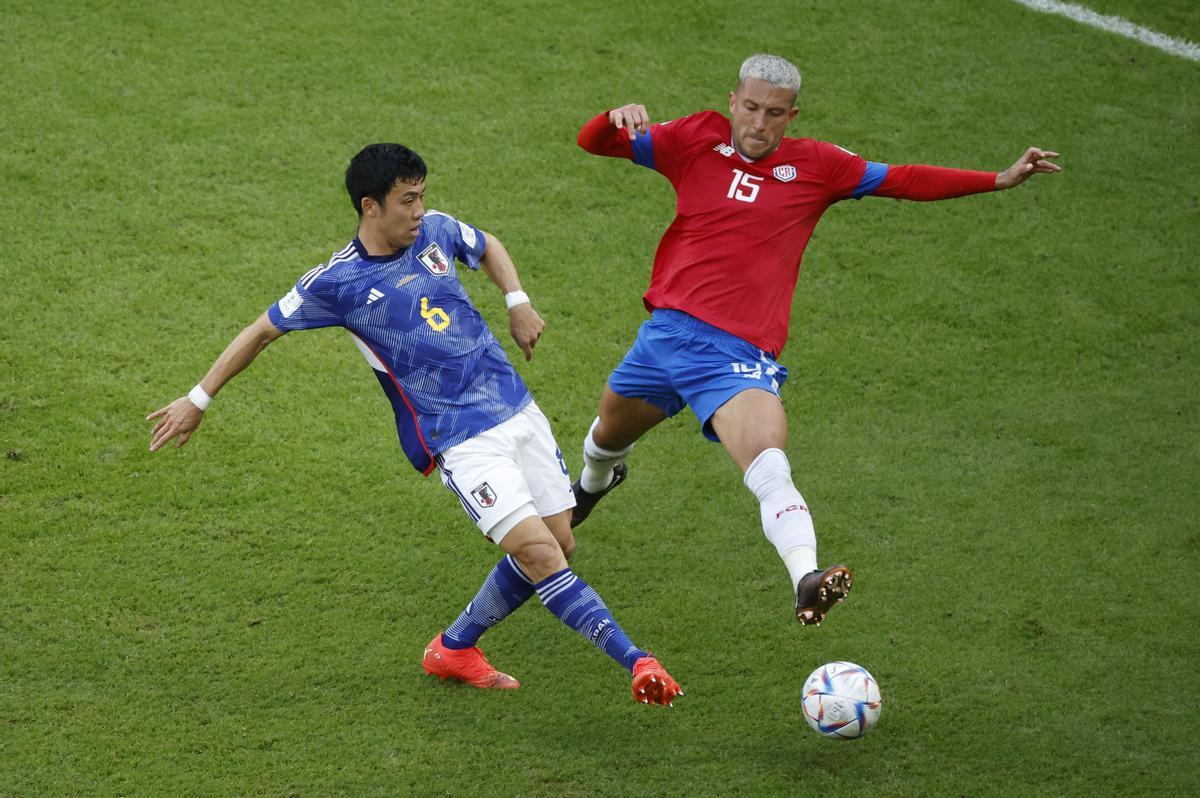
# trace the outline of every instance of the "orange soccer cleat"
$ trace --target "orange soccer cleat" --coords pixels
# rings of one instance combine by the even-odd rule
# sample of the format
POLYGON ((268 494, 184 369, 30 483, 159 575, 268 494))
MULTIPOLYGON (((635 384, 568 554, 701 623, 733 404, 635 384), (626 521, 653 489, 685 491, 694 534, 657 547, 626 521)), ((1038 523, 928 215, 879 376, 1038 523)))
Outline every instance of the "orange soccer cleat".
POLYGON ((440 631, 425 649, 422 661, 422 666, 426 673, 437 676, 441 679, 450 679, 483 689, 516 689, 521 685, 515 678, 494 668, 477 646, 464 649, 449 649, 444 646, 440 631))
POLYGON ((683 692, 678 682, 668 674, 658 660, 652 654, 637 660, 633 668, 632 692, 634 699, 641 703, 673 706, 673 701, 676 696, 682 696, 683 692))

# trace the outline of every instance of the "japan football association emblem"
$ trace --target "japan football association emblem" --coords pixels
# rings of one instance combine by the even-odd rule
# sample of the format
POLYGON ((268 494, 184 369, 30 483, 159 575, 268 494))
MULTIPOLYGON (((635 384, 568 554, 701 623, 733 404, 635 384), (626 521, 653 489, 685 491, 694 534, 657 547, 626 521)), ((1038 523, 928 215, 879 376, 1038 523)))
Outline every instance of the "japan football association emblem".
POLYGON ((442 276, 448 274, 450 270, 450 261, 435 242, 426 248, 417 255, 419 262, 433 274, 436 276, 442 276))
POLYGON ((776 179, 782 182, 790 182, 798 175, 795 166, 789 164, 774 167, 773 174, 776 179))
POLYGON ((497 499, 496 495, 488 483, 484 482, 470 492, 480 506, 486 509, 494 505, 497 499))

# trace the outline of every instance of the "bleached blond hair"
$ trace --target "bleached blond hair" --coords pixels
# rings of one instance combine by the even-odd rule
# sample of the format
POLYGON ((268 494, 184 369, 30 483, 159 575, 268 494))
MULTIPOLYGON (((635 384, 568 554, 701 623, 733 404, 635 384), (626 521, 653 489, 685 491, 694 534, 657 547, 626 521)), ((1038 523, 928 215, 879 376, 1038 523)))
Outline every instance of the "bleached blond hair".
POLYGON ((789 90, 798 95, 801 84, 801 75, 797 67, 782 57, 768 54, 756 54, 747 58, 742 64, 739 71, 739 85, 748 78, 755 78, 766 82, 773 86, 789 90))

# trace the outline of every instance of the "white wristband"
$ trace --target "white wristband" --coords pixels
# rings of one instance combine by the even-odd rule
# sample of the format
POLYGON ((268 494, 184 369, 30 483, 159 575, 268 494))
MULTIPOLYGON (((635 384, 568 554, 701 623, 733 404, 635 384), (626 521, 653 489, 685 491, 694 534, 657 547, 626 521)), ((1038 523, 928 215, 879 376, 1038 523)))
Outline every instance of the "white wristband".
POLYGON ((212 401, 212 396, 211 398, 198 383, 187 395, 188 399, 201 411, 206 411, 212 401))
POLYGON ((506 306, 510 310, 516 306, 521 304, 530 303, 528 295, 523 290, 511 291, 505 295, 506 306))

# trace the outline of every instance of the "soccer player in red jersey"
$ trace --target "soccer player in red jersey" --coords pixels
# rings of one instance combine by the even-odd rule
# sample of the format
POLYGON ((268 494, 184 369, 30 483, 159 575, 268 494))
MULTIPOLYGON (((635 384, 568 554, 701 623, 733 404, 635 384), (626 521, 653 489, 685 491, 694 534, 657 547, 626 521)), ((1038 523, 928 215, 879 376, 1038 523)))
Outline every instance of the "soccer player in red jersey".
POLYGON ((1058 172, 1057 153, 1030 146, 1012 166, 998 173, 918 165, 895 166, 868 161, 837 145, 783 134, 795 114, 801 75, 793 64, 776 55, 753 55, 742 64, 737 87, 729 96, 729 118, 709 110, 653 125, 644 106, 633 103, 595 116, 579 131, 578 144, 592 154, 631 159, 668 177, 677 193, 677 214, 659 243, 644 303, 651 316, 603 390, 598 415, 584 440, 584 469, 573 487, 577 502, 571 525, 581 524, 598 501, 627 477, 625 459, 636 440, 661 421, 690 405, 708 439, 720 442, 743 471, 745 485, 759 499, 762 527, 789 570, 796 596, 795 614, 801 624, 818 624, 851 587, 851 572, 842 564, 818 570, 813 524, 804 499, 795 487, 785 452, 787 421, 778 392, 788 373, 776 359, 786 342, 791 303, 804 249, 823 212, 836 201, 870 195, 913 200, 935 200, 1015 187, 1034 174, 1058 172))

